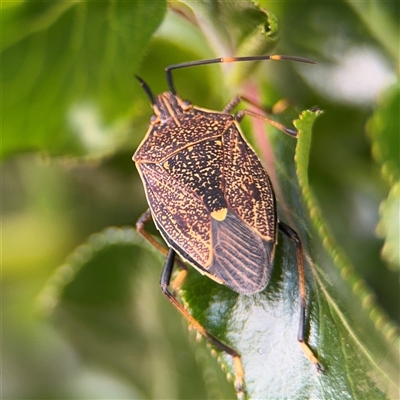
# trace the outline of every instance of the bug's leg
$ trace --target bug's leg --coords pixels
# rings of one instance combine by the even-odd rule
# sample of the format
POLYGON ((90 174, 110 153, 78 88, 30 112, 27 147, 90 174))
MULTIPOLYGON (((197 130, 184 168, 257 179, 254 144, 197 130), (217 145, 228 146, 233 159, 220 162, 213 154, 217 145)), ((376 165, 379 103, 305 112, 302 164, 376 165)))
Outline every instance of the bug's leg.
MULTIPOLYGON (((153 237, 150 233, 146 231, 145 226, 152 218, 150 209, 147 209, 140 217, 136 223, 137 232, 141 235, 152 245, 160 252, 167 257, 168 253, 168 249, 163 246, 156 240, 153 237)), ((179 273, 173 280, 171 284, 172 289, 174 293, 179 289, 187 275, 187 267, 182 261, 178 259, 176 261, 180 269, 179 273)))
POLYGON ((235 116, 237 121, 240 122, 246 114, 247 115, 262 120, 266 122, 285 133, 292 137, 297 138, 298 134, 298 131, 294 129, 286 127, 286 126, 272 119, 271 119, 264 115, 258 114, 249 110, 240 110, 235 116))
POLYGON ((277 102, 271 107, 263 106, 252 100, 242 95, 238 95, 231 99, 221 112, 226 113, 231 113, 238 104, 243 101, 257 108, 264 113, 277 115, 285 111, 289 107, 290 103, 287 99, 282 99, 277 102))
POLYGON ((161 289, 163 293, 168 299, 190 323, 193 327, 205 337, 214 345, 221 350, 232 356, 235 373, 235 387, 238 393, 244 393, 244 373, 239 353, 222 342, 210 333, 182 306, 174 295, 169 291, 168 286, 169 286, 173 269, 175 256, 175 251, 170 248, 162 272, 160 282, 161 289))
POLYGON ((303 256, 302 245, 299 237, 297 233, 291 228, 287 225, 282 222, 279 222, 279 229, 295 243, 296 247, 296 251, 298 270, 299 283, 300 301, 300 318, 298 336, 298 341, 303 351, 306 356, 315 366, 319 372, 323 372, 323 369, 317 358, 315 356, 311 349, 305 341, 306 325, 306 287, 304 269, 303 256))
MULTIPOLYGON (((225 113, 231 113, 234 109, 241 101, 245 101, 249 103, 254 105, 254 103, 248 99, 243 96, 239 95, 234 97, 233 97, 223 109, 222 112, 225 113)), ((258 106, 259 105, 255 106, 258 107, 258 106)))
MULTIPOLYGON (((268 116, 256 113, 249 110, 241 110, 234 116, 239 123, 243 118, 246 115, 263 120, 273 126, 285 133, 293 137, 297 137, 298 132, 294 129, 289 128, 282 124, 274 120, 269 118, 268 116)), ((242 101, 244 101, 250 104, 264 112, 268 112, 269 111, 255 102, 251 100, 246 97, 240 95, 235 97, 226 105, 222 111, 224 113, 231 113, 234 108, 242 101)), ((280 109, 287 107, 287 103, 285 106, 285 100, 282 103, 273 107, 272 113, 281 112, 280 109), (274 107, 276 109, 274 112, 274 107)))

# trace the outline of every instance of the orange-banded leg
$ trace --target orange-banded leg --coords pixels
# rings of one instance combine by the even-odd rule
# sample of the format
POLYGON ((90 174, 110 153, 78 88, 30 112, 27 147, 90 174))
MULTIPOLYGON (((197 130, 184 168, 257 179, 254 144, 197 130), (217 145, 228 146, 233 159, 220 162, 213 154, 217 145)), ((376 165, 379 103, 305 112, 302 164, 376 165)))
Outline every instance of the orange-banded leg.
MULTIPOLYGON (((137 232, 141 235, 153 246, 166 257, 168 256, 168 249, 161 245, 150 233, 145 230, 145 226, 152 218, 150 209, 147 209, 139 218, 136 224, 136 228, 137 232)), ((179 259, 175 261, 179 265, 180 270, 179 274, 174 278, 171 284, 172 289, 173 293, 177 292, 185 279, 187 275, 187 266, 179 259)))
POLYGON ((174 295, 182 284, 187 275, 187 266, 180 260, 175 260, 175 251, 172 249, 167 249, 158 242, 145 230, 145 225, 153 218, 149 209, 147 209, 138 220, 136 224, 137 231, 151 244, 163 254, 167 257, 162 272, 160 282, 161 289, 163 293, 167 298, 189 322, 193 327, 209 340, 214 345, 221 350, 232 356, 235 373, 235 387, 238 394, 244 393, 244 373, 239 353, 235 350, 225 344, 211 334, 192 316, 182 306, 174 295), (175 261, 181 269, 180 273, 171 282, 171 278, 175 261), (171 283, 172 293, 168 288, 171 283))
POLYGON ((280 231, 293 241, 296 246, 296 253, 298 269, 300 304, 300 316, 298 336, 298 341, 302 350, 306 356, 315 366, 318 372, 323 372, 323 368, 311 349, 305 341, 306 331, 306 296, 307 298, 305 279, 302 245, 298 234, 290 227, 282 222, 278 223, 280 231))
POLYGON ((205 337, 215 346, 228 354, 232 357, 235 371, 235 387, 238 395, 244 393, 244 373, 241 360, 240 355, 237 351, 222 342, 210 333, 182 306, 174 295, 168 289, 173 269, 175 256, 175 251, 170 248, 162 272, 160 282, 161 289, 163 293, 168 299, 190 323, 193 327, 205 337))

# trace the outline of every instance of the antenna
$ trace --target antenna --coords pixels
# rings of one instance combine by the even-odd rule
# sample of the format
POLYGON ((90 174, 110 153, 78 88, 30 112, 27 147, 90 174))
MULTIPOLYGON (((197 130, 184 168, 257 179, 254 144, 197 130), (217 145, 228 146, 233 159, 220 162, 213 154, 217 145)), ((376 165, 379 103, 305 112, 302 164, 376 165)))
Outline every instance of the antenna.
MULTIPOLYGON (((176 91, 173 83, 172 76, 172 70, 196 66, 212 64, 221 63, 229 63, 247 61, 271 60, 303 62, 303 63, 316 64, 316 62, 310 59, 295 56, 275 55, 261 55, 259 56, 231 57, 210 59, 200 60, 171 65, 165 68, 166 78, 167 83, 171 93, 176 95, 176 91)), ((141 85, 145 88, 143 80, 141 85)))

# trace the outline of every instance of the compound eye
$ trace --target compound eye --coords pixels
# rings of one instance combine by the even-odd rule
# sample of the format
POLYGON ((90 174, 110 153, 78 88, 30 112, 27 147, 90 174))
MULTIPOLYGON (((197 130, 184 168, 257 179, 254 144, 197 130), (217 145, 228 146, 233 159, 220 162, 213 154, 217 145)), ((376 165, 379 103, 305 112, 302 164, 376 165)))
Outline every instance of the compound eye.
POLYGON ((186 111, 190 109, 191 107, 192 109, 192 106, 190 102, 188 101, 182 101, 181 106, 184 112, 185 111, 186 111))
POLYGON ((150 118, 150 122, 151 124, 155 124, 157 122, 158 118, 154 113, 150 118))

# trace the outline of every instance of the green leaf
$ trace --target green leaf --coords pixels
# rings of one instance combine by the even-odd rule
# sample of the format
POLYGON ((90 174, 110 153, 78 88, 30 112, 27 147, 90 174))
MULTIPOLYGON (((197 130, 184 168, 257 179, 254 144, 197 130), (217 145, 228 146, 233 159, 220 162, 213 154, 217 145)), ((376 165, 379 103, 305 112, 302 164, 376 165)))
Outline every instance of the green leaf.
POLYGON ((377 227, 377 232, 380 236, 385 238, 385 242, 382 249, 382 257, 388 261, 388 265, 394 270, 400 270, 400 246, 399 242, 400 234, 400 229, 398 221, 400 220, 400 181, 397 181, 392 187, 387 198, 381 204, 379 208, 381 219, 377 227))
MULTIPOLYGON (((253 296, 240 296, 201 277, 193 274, 184 287, 184 298, 192 314, 204 324, 209 330, 241 353, 244 367, 249 398, 328 398, 333 399, 352 398, 375 399, 392 397, 398 390, 398 350, 394 343, 397 338, 397 329, 374 303, 373 296, 353 271, 352 267, 334 243, 321 217, 319 209, 308 185, 307 170, 312 124, 318 112, 306 111, 295 124, 301 133, 296 150, 296 167, 301 189, 297 187, 294 167, 290 160, 291 145, 284 138, 276 136, 274 145, 278 155, 275 163, 280 179, 285 204, 282 208, 290 210, 283 219, 299 232, 303 242, 308 269, 309 314, 308 318, 309 330, 308 341, 318 356, 325 369, 325 375, 320 375, 304 356, 296 341, 299 319, 299 302, 295 254, 293 244, 285 237, 280 237, 271 281, 265 291, 253 296), (304 197, 311 220, 303 214, 302 197, 304 197)), ((230 357, 225 355, 222 359, 231 366, 230 357)))
POLYGON ((380 213, 381 219, 377 227, 377 234, 386 240, 382 249, 382 255, 392 269, 396 270, 400 270, 399 229, 399 225, 400 193, 399 189, 400 169, 400 140, 399 136, 400 126, 398 115, 398 111, 400 108, 400 88, 398 85, 391 88, 380 97, 377 108, 373 116, 369 121, 367 125, 367 129, 372 143, 372 153, 379 166, 383 178, 390 187, 388 198, 383 201, 380 206, 380 213))
POLYGON ((381 95, 378 101, 377 107, 367 126, 367 130, 372 143, 372 153, 376 161, 379 165, 381 169, 382 177, 386 180, 389 185, 393 185, 400 177, 400 139, 399 135, 400 125, 399 119, 397 114, 400 107, 400 86, 397 85, 391 88, 381 95))
MULTIPOLYGON (((180 2, 185 4, 194 15, 203 33, 208 39, 216 54, 228 56, 233 55, 263 54, 272 48, 276 41, 278 33, 278 26, 276 18, 267 10, 261 7, 255 2, 245 1, 239 2, 214 0, 207 2, 184 1, 180 2)), ((175 7, 179 9, 179 5, 171 5, 175 7)), ((185 9, 180 10, 185 12, 185 9)))
POLYGON ((133 73, 137 67, 150 36, 160 23, 165 12, 165 2, 131 1, 108 2, 22 2, 17 6, 3 9, 2 73, 3 103, 2 123, 3 133, 2 150, 4 156, 27 150, 42 150, 55 154, 107 154, 116 147, 125 133, 127 122, 123 123, 131 111, 134 82, 133 73))

